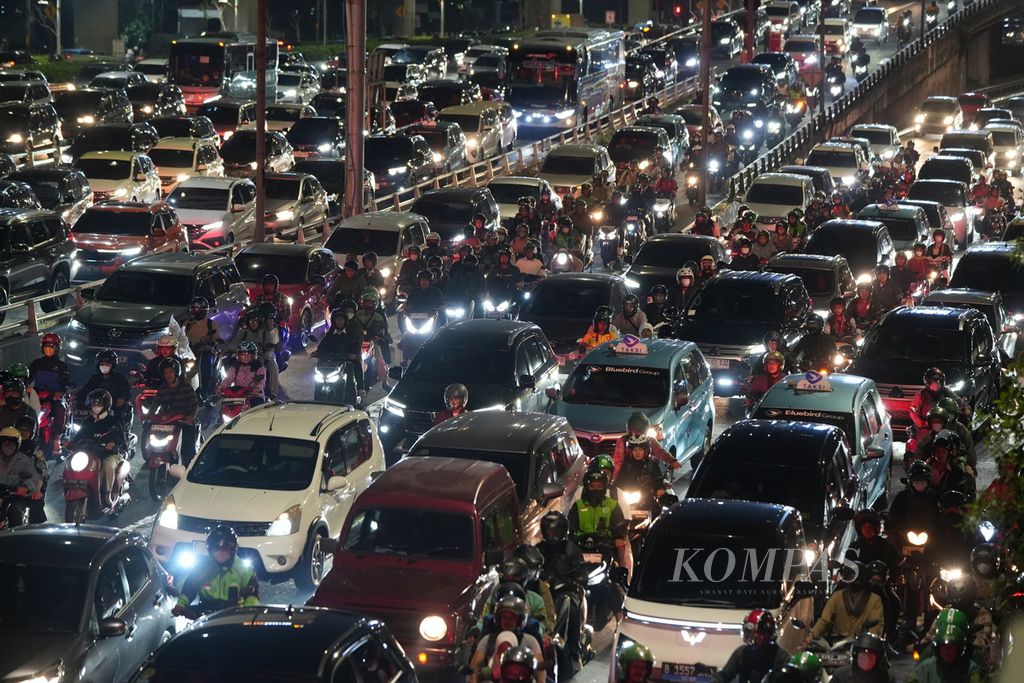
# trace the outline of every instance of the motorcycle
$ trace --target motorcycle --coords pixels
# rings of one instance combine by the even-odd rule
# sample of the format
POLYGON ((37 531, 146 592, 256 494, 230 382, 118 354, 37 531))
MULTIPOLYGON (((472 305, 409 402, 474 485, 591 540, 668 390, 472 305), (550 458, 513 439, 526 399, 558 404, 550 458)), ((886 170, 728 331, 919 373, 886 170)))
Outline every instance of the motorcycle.
POLYGON ((634 485, 617 489, 618 500, 628 523, 628 538, 634 557, 639 557, 643 540, 654 521, 661 513, 677 502, 678 498, 670 488, 663 488, 660 483, 641 481, 634 485))
POLYGON ((897 43, 898 49, 906 46, 912 40, 911 17, 904 15, 901 19, 897 27, 897 43))
POLYGON ((40 444, 46 457, 57 457, 55 447, 67 441, 70 436, 69 425, 70 421, 65 417, 65 424, 60 433, 56 432, 52 417, 53 402, 58 402, 63 406, 65 416, 67 416, 71 415, 71 401, 69 392, 53 392, 41 390, 37 392, 40 402, 40 412, 38 418, 39 424, 38 431, 40 444))
POLYGON ((616 565, 616 548, 607 537, 595 534, 584 534, 577 537, 577 544, 580 548, 588 574, 586 593, 588 622, 596 631, 602 630, 622 609, 626 586, 626 569, 616 565))
POLYGON ((592 646, 593 628, 588 622, 586 591, 584 587, 572 582, 553 584, 551 591, 555 607, 556 618, 552 634, 552 639, 555 649, 555 680, 560 681, 567 680, 573 676, 579 664, 584 664, 594 657, 592 646), (573 662, 569 654, 567 646, 571 638, 579 639, 580 645, 581 662, 573 662), (571 615, 574 610, 578 610, 580 614, 579 624, 580 628, 579 633, 570 633, 571 615))
MULTIPOLYGON (((549 271, 553 274, 579 272, 583 272, 583 265, 581 261, 572 254, 566 251, 560 251, 552 256, 549 266, 549 271)), ((485 300, 484 304, 485 308, 487 304, 485 300)))
POLYGON ((775 115, 767 120, 766 125, 766 133, 765 140, 766 148, 770 150, 780 144, 784 138, 784 130, 783 121, 775 115))
POLYGON ((686 189, 686 196, 690 207, 695 207, 699 201, 700 173, 698 172, 694 163, 690 161, 685 179, 686 189))
POLYGON ((740 164, 744 166, 751 164, 757 157, 757 151, 759 147, 759 142, 752 131, 748 129, 742 132, 740 138, 740 143, 737 145, 735 154, 740 164))
POLYGON ((931 563, 925 559, 929 537, 928 532, 909 530, 903 534, 904 541, 902 547, 903 560, 900 565, 899 583, 901 591, 901 600, 903 607, 903 620, 907 627, 916 633, 922 633, 930 620, 928 616, 930 603, 929 589, 934 573, 931 563), (923 617, 924 621, 921 629, 918 628, 918 620, 923 617))
POLYGON ((926 31, 929 31, 933 29, 937 26, 939 18, 938 12, 932 12, 930 11, 926 13, 926 31))
POLYGON ((803 98, 791 100, 785 105, 785 119, 791 128, 795 128, 804 117, 807 110, 807 100, 803 98))
POLYGON ((717 192, 720 188, 722 179, 723 163, 719 158, 712 157, 708 161, 708 189, 712 192, 717 192))
POLYGON ((175 484, 169 475, 169 468, 173 465, 181 463, 181 444, 183 432, 179 423, 154 416, 143 424, 143 457, 148 474, 148 486, 150 497, 156 502, 162 502, 175 484))
POLYGON ((135 399, 135 414, 140 421, 145 420, 149 413, 149 405, 150 401, 156 394, 162 382, 156 379, 148 379, 134 371, 130 374, 135 378, 135 382, 132 387, 137 393, 135 399))
POLYGON ((827 76, 826 80, 829 96, 833 99, 837 99, 841 97, 845 91, 845 76, 842 74, 836 73, 827 76))
POLYGON ((253 404, 253 398, 249 387, 234 385, 221 391, 220 409, 222 422, 225 423, 229 422, 250 408, 253 404))
POLYGON ((198 396, 201 404, 210 405, 215 399, 217 379, 220 375, 221 363, 221 350, 222 342, 218 341, 208 344, 196 344, 193 348, 193 352, 196 358, 195 363, 198 363, 198 379, 199 383, 198 396))
POLYGON ((603 267, 610 269, 623 260, 627 246, 624 240, 620 240, 620 231, 615 225, 604 225, 597 229, 598 244, 603 267))
POLYGON ((840 373, 845 371, 856 357, 857 353, 857 348, 855 344, 839 344, 837 350, 832 359, 832 364, 830 370, 832 372, 840 373))
POLYGON ((4 485, 0 485, 0 531, 8 528, 12 528, 26 524, 28 520, 28 516, 27 497, 17 494, 17 488, 4 485), (12 519, 13 514, 12 511, 16 505, 19 506, 17 518, 12 519))
POLYGON ((355 405, 357 401, 356 387, 349 362, 337 359, 319 358, 314 371, 314 402, 344 405, 355 405))
POLYGON ((129 486, 130 482, 129 475, 130 466, 127 460, 121 459, 115 470, 111 491, 112 506, 107 507, 103 504, 106 494, 102 471, 103 451, 89 439, 72 445, 75 452, 68 460, 63 473, 63 483, 65 503, 65 523, 82 523, 88 519, 106 515, 112 516, 117 514, 130 502, 129 486))
POLYGON ((287 368, 292 353, 290 343, 290 331, 287 322, 278 322, 279 343, 275 348, 275 360, 277 363, 279 372, 284 372, 287 368))
POLYGON ((866 54, 855 54, 851 57, 851 61, 854 76, 858 82, 862 81, 868 76, 869 58, 866 54))
POLYGON ((376 357, 374 341, 369 340, 364 340, 361 346, 361 362, 363 366, 364 380, 364 386, 367 388, 373 387, 375 384, 383 379, 383 375, 380 371, 376 357))
POLYGON ((658 194, 653 207, 654 221, 653 228, 656 233, 668 232, 674 224, 675 218, 675 207, 674 198, 663 192, 658 194))
POLYGON ((403 365, 407 366, 415 354, 433 331, 439 318, 439 311, 428 312, 415 312, 405 313, 402 317, 404 334, 398 345, 403 355, 403 365))

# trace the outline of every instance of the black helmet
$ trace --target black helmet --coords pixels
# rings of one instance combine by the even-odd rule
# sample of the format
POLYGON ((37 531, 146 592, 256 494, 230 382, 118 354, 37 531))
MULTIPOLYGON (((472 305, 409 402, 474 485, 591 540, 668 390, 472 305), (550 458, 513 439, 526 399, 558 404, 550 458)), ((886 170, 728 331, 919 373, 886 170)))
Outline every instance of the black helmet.
POLYGON ((478 212, 473 215, 472 222, 474 223, 478 220, 484 223, 486 223, 486 219, 484 215, 483 214, 478 212))
POLYGON ((870 632, 865 632, 858 635, 854 641, 851 649, 855 657, 857 652, 862 650, 872 652, 876 654, 880 660, 885 657, 886 649, 884 640, 879 636, 870 632))
POLYGON ((329 315, 329 319, 332 327, 336 324, 336 319, 341 317, 342 325, 346 319, 347 321, 347 315, 346 310, 340 307, 338 307, 331 310, 329 315))
POLYGON ((841 306, 845 309, 846 305, 846 301, 843 297, 835 296, 830 299, 829 306, 829 310, 836 306, 841 306))
POLYGON ((612 319, 611 311, 605 310, 607 308, 602 306, 595 312, 593 319, 593 325, 596 327, 599 322, 605 322, 610 326, 612 319))
POLYGON ((194 319, 199 320, 203 319, 208 315, 210 306, 209 302, 205 298, 200 296, 193 299, 190 304, 190 313, 194 319))
POLYGON ((471 266, 476 267, 479 263, 479 258, 474 254, 470 254, 462 258, 463 266, 471 266))
POLYGON ((878 274, 885 273, 886 275, 890 275, 890 267, 885 264, 880 264, 875 267, 875 273, 878 274))
POLYGON ((418 255, 421 254, 421 246, 414 244, 407 248, 407 254, 410 255, 414 253, 418 255))
POLYGON ((780 332, 776 330, 771 330, 764 334, 763 343, 766 349, 769 343, 776 343, 781 347, 783 343, 783 338, 780 332))
POLYGON ((876 559, 866 564, 865 568, 868 578, 879 576, 883 583, 887 580, 888 574, 888 565, 882 560, 876 559))
POLYGON ((662 315, 666 320, 674 322, 679 320, 683 315, 682 309, 676 306, 668 306, 662 311, 662 315))
POLYGON ((907 478, 908 482, 919 481, 930 481, 931 475, 931 468, 927 463, 921 460, 914 460, 909 467, 907 478))
POLYGON ((538 571, 544 567, 544 557, 540 550, 534 546, 527 544, 522 544, 517 546, 513 553, 514 557, 522 560, 531 572, 538 571))
POLYGON ((510 581, 521 585, 526 579, 529 569, 526 563, 521 559, 513 557, 501 563, 497 568, 498 574, 502 581, 510 581))
POLYGON ((494 614, 496 618, 502 612, 510 611, 517 616, 520 628, 524 624, 528 613, 526 601, 522 598, 510 596, 507 596, 500 599, 494 606, 494 614))
POLYGON ((468 390, 464 384, 458 383, 454 383, 447 386, 444 391, 444 400, 446 407, 451 408, 451 400, 454 398, 461 398, 463 406, 464 408, 468 403, 468 390))
MULTIPOLYGON (((338 306, 336 310, 346 311, 351 310, 354 312, 358 311, 359 307, 358 303, 352 298, 348 298, 341 301, 338 306)), ((332 311, 332 320, 334 315, 332 311)))
POLYGON ((973 548, 971 554, 971 564, 975 572, 984 577, 994 577, 1001 571, 1002 558, 996 546, 991 543, 982 543, 973 548))
POLYGON ((353 259, 349 259, 345 261, 344 266, 345 269, 357 270, 359 269, 359 265, 357 261, 353 259))
POLYGON ((744 247, 751 248, 751 243, 749 239, 744 237, 736 240, 736 249, 741 251, 744 247))
POLYGON ((104 389, 95 389, 88 394, 86 400, 86 404, 91 408, 94 404, 99 403, 103 408, 103 412, 109 411, 113 403, 112 395, 104 389))
POLYGON ((112 349, 105 349, 97 353, 96 360, 97 371, 99 371, 99 366, 102 364, 110 365, 113 369, 117 367, 117 355, 112 349))
POLYGON ((665 285, 661 284, 655 284, 651 289, 649 294, 653 297, 659 294, 668 295, 668 289, 665 285))
POLYGON ((824 326, 824 321, 820 315, 813 315, 808 319, 807 326, 808 331, 814 333, 820 333, 824 326))
POLYGON ((639 308, 639 298, 633 294, 629 294, 624 297, 622 304, 624 309, 628 303, 630 305, 636 310, 640 309, 639 308))
POLYGON ((14 426, 19 432, 29 432, 28 440, 35 438, 38 426, 37 420, 27 415, 21 415, 16 420, 14 426))
POLYGON ((953 431, 946 429, 941 429, 935 436, 929 445, 932 450, 940 446, 947 448, 950 452, 951 457, 955 455, 959 448, 960 442, 959 436, 953 431))
POLYGON ((588 470, 584 475, 582 497, 590 505, 598 506, 603 502, 607 495, 609 482, 607 473, 603 470, 588 470), (591 484, 600 484, 600 488, 591 489, 591 484))
POLYGON ((273 284, 276 289, 279 285, 279 278, 275 274, 269 273, 263 276, 262 281, 263 285, 269 284, 273 284))
POLYGON ((939 367, 931 367, 924 374, 924 383, 926 386, 933 381, 937 381, 941 385, 945 385, 945 374, 939 367))
POLYGON ((260 318, 277 320, 277 310, 274 304, 270 302, 263 302, 257 307, 258 314, 260 318))
POLYGON ((499 260, 501 256, 506 256, 511 262, 513 254, 511 248, 507 247, 508 246, 504 246, 498 249, 497 254, 499 260))
POLYGON ((158 368, 162 379, 164 372, 167 368, 173 369, 176 377, 180 379, 183 374, 183 368, 181 362, 175 357, 172 356, 161 359, 158 368))
POLYGON ((978 590, 977 584, 972 576, 968 573, 961 573, 960 575, 949 579, 945 585, 945 595, 949 605, 962 610, 972 608, 977 598, 978 590))
POLYGON ((434 278, 433 273, 428 269, 420 269, 417 274, 417 281, 427 280, 432 283, 434 278))
POLYGON ((510 648, 503 653, 500 660, 502 680, 519 683, 528 683, 534 680, 538 666, 535 655, 528 647, 519 646, 510 648))
POLYGON ((803 672, 796 666, 790 663, 786 663, 781 666, 773 669, 763 678, 762 683, 811 683, 804 676, 803 672))
POLYGON ((572 219, 568 216, 563 215, 559 217, 557 221, 557 225, 559 229, 566 227, 572 229, 574 225, 572 219))
POLYGON ((552 511, 545 514, 540 521, 540 528, 542 536, 544 542, 551 543, 559 543, 565 541, 567 537, 569 526, 568 521, 564 514, 558 511, 552 511))
POLYGON ((238 538, 236 533, 230 526, 223 524, 219 524, 210 532, 206 540, 207 551, 212 555, 217 549, 230 549, 233 555, 237 550, 238 544, 238 538))
POLYGON ((367 251, 362 255, 361 260, 364 262, 369 261, 376 265, 378 258, 377 254, 373 251, 367 251))
POLYGON ((515 581, 503 579, 496 588, 492 597, 492 604, 496 604, 502 599, 509 596, 519 598, 525 601, 527 598, 527 593, 523 586, 515 581))
POLYGON ((858 511, 854 517, 854 523, 855 529, 859 532, 860 527, 867 523, 871 524, 875 529, 876 533, 880 531, 881 525, 881 519, 877 512, 871 509, 863 509, 858 511))
POLYGON ((435 269, 433 268, 443 269, 443 262, 442 257, 435 255, 429 257, 426 261, 426 265, 428 269, 435 269))

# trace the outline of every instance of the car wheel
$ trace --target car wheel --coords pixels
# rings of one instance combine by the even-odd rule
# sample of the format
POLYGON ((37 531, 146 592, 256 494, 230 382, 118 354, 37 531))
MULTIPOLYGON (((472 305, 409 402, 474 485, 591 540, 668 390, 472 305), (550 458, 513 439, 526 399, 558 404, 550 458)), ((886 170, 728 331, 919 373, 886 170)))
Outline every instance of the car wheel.
POLYGON ((324 539, 318 531, 314 531, 309 538, 302 558, 296 568, 295 581, 298 588, 303 591, 314 590, 319 586, 323 578, 326 559, 326 554, 324 546, 324 539))
MULTIPOLYGON (((39 304, 44 312, 50 313, 66 306, 68 295, 64 295, 44 300, 39 304)), ((56 292, 68 288, 69 282, 67 275, 62 271, 57 271, 52 278, 49 292, 56 292)))
MULTIPOLYGON (((0 286, 0 306, 6 306, 9 302, 9 298, 6 289, 0 286)), ((2 324, 6 318, 7 312, 5 311, 0 311, 0 324, 2 324)))
POLYGON ((306 349, 311 339, 312 329, 312 314, 309 309, 305 309, 302 313, 300 317, 298 332, 295 338, 295 345, 296 349, 306 349))
POLYGON ((712 443, 713 427, 711 423, 706 425, 704 436, 700 450, 692 456, 690 460, 691 467, 694 471, 710 449, 712 443))

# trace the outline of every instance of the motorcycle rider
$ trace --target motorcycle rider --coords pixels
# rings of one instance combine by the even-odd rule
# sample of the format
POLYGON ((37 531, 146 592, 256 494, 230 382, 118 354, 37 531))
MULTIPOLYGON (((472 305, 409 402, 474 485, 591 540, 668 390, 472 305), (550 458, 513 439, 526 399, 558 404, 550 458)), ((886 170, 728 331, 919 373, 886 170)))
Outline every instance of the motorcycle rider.
POLYGON ((325 360, 346 364, 348 369, 345 373, 348 388, 354 389, 359 400, 365 395, 360 354, 361 350, 362 334, 358 324, 353 322, 358 306, 354 300, 349 299, 341 302, 330 314, 330 326, 317 345, 316 349, 310 355, 320 360, 325 360))
POLYGON ((903 297, 910 296, 914 281, 917 279, 917 275, 908 265, 908 260, 907 255, 902 251, 898 251, 895 257, 895 266, 890 269, 890 275, 903 297))
MULTIPOLYGON (((361 258, 362 267, 359 272, 365 281, 367 286, 372 287, 383 296, 383 291, 386 286, 385 278, 381 272, 377 269, 378 257, 377 253, 373 251, 366 251, 361 258)), ((279 319, 287 321, 289 317, 280 317, 281 310, 279 308, 279 319)))
MULTIPOLYGON (((805 209, 803 219, 808 231, 812 231, 817 228, 820 224, 831 218, 831 207, 825 202, 826 196, 823 191, 816 191, 812 197, 811 201, 805 209)), ((793 226, 792 219, 789 226, 793 226)))
POLYGON ((890 572, 895 572, 902 559, 900 553, 887 538, 881 535, 881 519, 877 512, 871 509, 862 509, 856 513, 853 521, 857 537, 851 544, 847 554, 865 566, 875 561, 882 561, 890 572))
POLYGON ((444 397, 445 409, 437 413, 432 424, 436 425, 454 417, 458 417, 464 413, 469 412, 468 405, 469 396, 467 387, 463 384, 459 383, 448 384, 444 391, 444 397))
POLYGON ((51 433, 54 437, 49 447, 55 457, 60 453, 61 446, 60 437, 64 432, 66 417, 66 410, 62 398, 71 386, 70 371, 67 365, 59 357, 63 342, 58 334, 48 333, 41 338, 41 357, 34 360, 29 366, 29 380, 25 385, 31 385, 40 395, 40 402, 49 403, 50 409, 51 433))
MULTIPOLYGON (((674 303, 669 303, 669 292, 667 287, 662 284, 657 284, 652 287, 646 301, 645 311, 649 325, 655 326, 665 321, 664 312, 667 307, 675 305, 674 303)), ((682 288, 682 283, 684 267, 677 271, 677 280, 682 288)), ((692 286, 693 275, 692 268, 689 271, 689 283, 687 287, 692 286)))
POLYGON ((181 452, 182 464, 187 467, 194 456, 199 425, 197 424, 198 402, 195 392, 189 384, 183 380, 184 374, 183 366, 177 358, 163 358, 159 365, 165 382, 151 400, 153 408, 151 413, 169 417, 181 425, 182 432, 181 441, 181 452))
POLYGON ((928 429, 922 429, 916 435, 916 447, 923 453, 927 453, 935 436, 943 430, 948 430, 952 432, 958 437, 960 454, 969 469, 969 473, 973 475, 976 470, 977 462, 973 438, 969 428, 956 419, 958 410, 955 402, 948 398, 941 398, 929 411, 927 415, 928 429))
POLYGON ((788 234, 788 223, 784 221, 777 221, 775 225, 775 233, 772 237, 772 244, 774 245, 776 252, 784 252, 791 253, 795 251, 795 242, 793 237, 788 234))
POLYGON ((863 282, 857 285, 857 296, 847 305, 846 316, 857 330, 859 334, 864 334, 868 329, 878 318, 882 312, 872 297, 873 292, 871 284, 863 282))
POLYGON ((189 606, 198 599, 198 609, 214 611, 230 606, 254 606, 259 604, 259 584, 255 570, 237 557, 238 539, 233 529, 225 524, 219 524, 209 534, 206 540, 207 555, 201 556, 197 565, 186 578, 180 590, 177 603, 172 612, 175 616, 187 615, 189 606))
POLYGON ((113 400, 112 412, 119 417, 126 426, 131 425, 133 413, 131 407, 131 385, 125 376, 116 371, 117 365, 117 354, 110 349, 105 349, 96 354, 96 367, 97 371, 76 394, 76 400, 81 404, 95 389, 102 389, 108 392, 113 400))
POLYGON ((747 397, 747 405, 752 406, 766 394, 768 390, 785 376, 785 356, 779 351, 765 353, 763 361, 763 369, 752 378, 747 397))
POLYGON ((765 230, 758 231, 755 243, 751 247, 751 253, 758 258, 760 265, 764 266, 771 257, 778 253, 778 249, 771 240, 771 235, 765 230))
POLYGON ((421 255, 421 246, 413 244, 407 250, 406 259, 404 260, 396 278, 396 284, 399 292, 407 292, 415 287, 418 274, 422 268, 421 255))
POLYGON ((836 55, 831 58, 829 65, 825 69, 825 77, 826 81, 835 81, 836 84, 845 86, 845 82, 846 78, 843 69, 841 56, 836 55))
POLYGON ((7 374, 10 379, 18 379, 26 384, 24 400, 37 414, 41 411, 41 403, 38 395, 33 388, 27 385, 30 373, 28 367, 21 363, 13 363, 8 367, 7 374))
POLYGON ((631 160, 626 168, 617 177, 617 186, 622 192, 626 193, 630 192, 637 181, 640 173, 639 164, 638 160, 631 160))
POLYGON ((191 349, 196 359, 196 364, 193 374, 198 373, 201 395, 208 398, 210 391, 210 384, 214 381, 215 363, 216 357, 213 346, 222 342, 219 330, 214 320, 209 316, 210 310, 210 303, 203 297, 195 297, 190 304, 189 312, 190 316, 183 327, 191 349))
POLYGON ((259 359, 259 348, 255 342, 247 340, 242 342, 238 347, 234 356, 226 359, 224 365, 224 376, 217 389, 222 393, 233 386, 248 388, 252 406, 265 402, 266 371, 259 359))
POLYGON ((895 538, 900 538, 902 534, 909 530, 926 532, 932 534, 939 521, 939 511, 936 494, 930 486, 931 468, 927 463, 916 459, 910 465, 907 476, 901 480, 906 484, 905 488, 895 495, 890 506, 888 524, 890 534, 895 538))
POLYGON ((753 240, 756 236, 756 226, 757 216, 753 211, 745 210, 739 216, 729 234, 728 238, 735 250, 737 241, 742 238, 749 240, 753 240))
MULTIPOLYGON (((277 320, 287 324, 291 317, 291 305, 286 295, 280 291, 280 285, 278 277, 270 272, 263 276, 261 290, 252 300, 252 307, 259 309, 261 304, 266 303, 272 304, 275 310, 277 320)), ((364 278, 369 280, 368 275, 364 272, 364 278)))
POLYGON ((16 427, 9 426, 0 429, 0 484, 9 488, 14 495, 10 497, 6 523, 9 528, 20 526, 32 501, 42 501, 43 478, 36 467, 35 458, 20 451, 22 436, 16 427))
POLYGON ((575 229, 573 219, 568 216, 560 216, 557 221, 557 229, 553 239, 553 246, 555 250, 565 249, 571 252, 578 253, 582 247, 582 235, 575 229))
POLYGON ((696 281, 695 283, 698 287, 717 275, 717 263, 714 257, 709 254, 704 254, 699 261, 699 271, 696 275, 696 281))
POLYGON ((851 211, 845 197, 842 192, 838 190, 832 193, 832 203, 829 209, 829 218, 848 219, 851 217, 851 211))
POLYGON ((915 396, 909 409, 909 414, 916 428, 924 428, 928 427, 927 415, 931 410, 941 399, 946 398, 952 399, 959 408, 961 414, 966 416, 970 414, 966 402, 946 386, 945 374, 938 366, 927 369, 923 378, 924 387, 915 396))
POLYGON ((34 410, 24 401, 25 387, 21 380, 10 379, 3 383, 4 404, 0 409, 0 428, 9 427, 14 427, 19 418, 26 417, 38 422, 38 417, 34 410))
POLYGON ((672 299, 667 305, 674 306, 684 310, 696 291, 697 287, 694 281, 694 276, 693 269, 687 266, 684 266, 676 271, 676 281, 678 286, 672 292, 672 299))
MULTIPOLYGON (((512 650, 522 648, 528 651, 538 660, 543 660, 543 651, 537 637, 528 631, 528 605, 522 597, 510 594, 499 599, 493 607, 493 625, 490 632, 482 636, 476 646, 469 665, 468 683, 476 683, 482 678, 499 681, 504 677, 497 669, 502 668, 498 663, 512 650)), ((538 680, 543 682, 544 672, 538 671, 538 680)))
POLYGON ((474 305, 483 300, 487 287, 486 279, 479 267, 477 255, 470 254, 459 261, 459 268, 453 271, 449 277, 447 288, 449 302, 453 304, 457 303, 465 306, 467 318, 471 313, 474 305))
POLYGON ((703 236, 712 236, 718 238, 721 236, 720 229, 716 221, 711 217, 710 213, 702 209, 695 216, 692 231, 693 234, 703 236))
POLYGON ((670 168, 665 167, 661 169, 660 176, 654 185, 653 189, 656 195, 660 196, 664 196, 674 200, 678 192, 678 185, 670 168))
POLYGON ((387 324, 384 317, 378 310, 380 303, 378 291, 370 287, 366 287, 360 295, 360 307, 353 318, 356 324, 354 327, 360 331, 360 349, 363 342, 368 341, 373 343, 374 355, 368 362, 375 362, 377 367, 377 377, 382 379, 385 375, 385 365, 380 346, 386 342, 387 336, 387 324))
POLYGON ((903 292, 901 287, 891 279, 889 265, 881 264, 875 267, 875 280, 873 284, 871 300, 878 306, 880 315, 902 304, 903 292))
MULTIPOLYGON (((146 364, 144 372, 144 378, 149 382, 159 384, 162 380, 160 365, 163 359, 170 357, 176 358, 181 362, 184 368, 185 360, 177 353, 178 347, 177 338, 168 334, 161 336, 158 340, 156 348, 156 355, 146 364)), ((240 324, 239 331, 243 328, 240 324)))
POLYGON ((640 336, 641 329, 648 323, 646 315, 639 307, 639 300, 636 295, 630 294, 623 298, 622 307, 613 319, 612 326, 618 330, 621 334, 631 334, 635 336, 640 336))
POLYGON ((342 272, 332 283, 329 293, 329 300, 334 307, 341 301, 347 299, 355 299, 367 286, 366 280, 359 272, 358 263, 353 259, 349 259, 344 264, 342 272))
POLYGON ((987 679, 985 672, 967 653, 970 630, 970 624, 965 614, 959 610, 951 608, 942 611, 936 619, 935 655, 922 660, 916 665, 906 683, 981 683, 987 679))
POLYGON ((29 514, 29 523, 35 524, 47 522, 44 502, 49 476, 49 470, 44 453, 37 443, 37 422, 30 417, 24 416, 17 420, 15 426, 21 437, 20 452, 31 458, 41 480, 40 493, 38 497, 31 495, 28 502, 29 514))
POLYGON ((926 9, 925 10, 926 17, 929 25, 938 21, 939 11, 940 11, 936 0, 931 0, 926 9))
POLYGON ((730 683, 735 680, 741 683, 760 683, 770 671, 782 667, 790 659, 790 655, 777 642, 777 621, 770 611, 758 608, 751 611, 744 620, 742 627, 743 645, 734 650, 724 666, 711 676, 710 683, 730 683))
POLYGON ((919 280, 928 278, 931 270, 931 261, 926 254, 927 246, 923 243, 916 243, 913 248, 913 256, 908 260, 907 267, 915 274, 915 279, 919 280))
POLYGON ((929 446, 927 461, 931 469, 930 477, 930 487, 940 496, 948 491, 959 491, 972 500, 976 494, 976 483, 974 477, 967 473, 957 462, 959 443, 958 437, 951 430, 943 430, 934 436, 929 446))
POLYGON ((585 353, 603 343, 619 337, 619 331, 612 325, 612 316, 610 306, 600 306, 595 313, 592 323, 584 335, 577 342, 581 353, 585 353))
POLYGON ((823 327, 823 331, 834 338, 837 343, 852 343, 860 333, 855 323, 846 317, 847 302, 844 298, 837 296, 831 299, 829 306, 830 313, 823 327))
POLYGON ((655 661, 654 657, 649 648, 641 644, 633 642, 620 650, 617 656, 618 672, 617 683, 650 683, 655 661))
POLYGON ((409 291, 406 302, 403 309, 405 314, 418 313, 432 314, 443 309, 444 301, 442 293, 434 285, 432 272, 426 269, 421 269, 417 275, 415 288, 409 291))
POLYGON ((932 242, 928 244, 925 254, 931 261, 933 267, 948 267, 953 257, 953 251, 945 242, 945 232, 940 228, 936 228, 932 234, 932 242))
POLYGON ((79 425, 79 430, 75 437, 75 442, 89 441, 95 444, 101 458, 104 487, 100 487, 107 497, 101 502, 105 508, 111 507, 114 502, 112 498, 116 470, 127 448, 125 428, 121 420, 110 412, 113 402, 111 395, 103 389, 95 389, 86 397, 86 405, 89 409, 88 417, 79 425))
POLYGON ((841 584, 829 598, 820 616, 805 639, 805 645, 816 639, 831 635, 841 638, 853 637, 866 631, 881 636, 884 626, 884 610, 881 598, 869 589, 867 571, 861 562, 844 563, 840 573, 841 584), (873 620, 876 624, 866 629, 866 623, 873 620))
POLYGON ((512 251, 507 247, 503 247, 498 250, 498 263, 486 274, 487 291, 489 296, 498 301, 509 299, 513 294, 515 277, 522 275, 520 271, 512 262, 512 251))
POLYGON ((633 185, 628 200, 628 207, 643 214, 650 216, 653 211, 656 195, 654 190, 650 183, 650 177, 646 172, 642 172, 637 176, 637 180, 633 185))
POLYGON ((540 520, 541 542, 536 546, 544 558, 542 577, 551 585, 556 604, 568 599, 568 620, 566 632, 566 650, 577 672, 582 665, 582 651, 581 634, 583 626, 582 587, 585 587, 588 576, 582 553, 579 548, 569 537, 569 524, 565 515, 557 511, 552 511, 545 514, 540 520))
POLYGON ((651 433, 651 427, 650 422, 646 415, 640 412, 635 412, 628 419, 626 433, 617 439, 612 457, 614 465, 614 469, 612 473, 612 481, 616 480, 628 454, 627 449, 631 440, 638 443, 645 440, 650 443, 650 451, 653 456, 673 469, 679 469, 681 465, 674 456, 663 448, 658 441, 655 435, 651 433))
POLYGON ((515 236, 511 241, 510 246, 516 256, 522 256, 525 252, 525 248, 533 239, 531 236, 530 226, 524 222, 519 222, 515 227, 515 236))
POLYGON ((447 249, 441 245, 441 237, 437 232, 431 231, 425 235, 425 246, 422 250, 421 256, 425 259, 435 256, 445 259, 449 257, 449 253, 447 249))
POLYGON ((876 634, 868 632, 859 634, 853 643, 851 663, 841 666, 834 671, 830 683, 895 683, 895 679, 889 669, 885 641, 876 634))
POLYGON ((628 545, 626 540, 627 522, 617 500, 613 497, 608 496, 609 484, 608 476, 604 471, 590 469, 583 477, 583 493, 570 510, 568 517, 570 531, 574 538, 583 535, 599 535, 607 545, 614 545, 619 565, 630 572, 632 563, 626 549, 628 545))
POLYGON ((540 195, 540 200, 537 205, 536 212, 540 220, 544 222, 551 221, 559 213, 559 204, 552 200, 550 188, 546 186, 542 188, 540 195))
POLYGON ((542 672, 538 671, 537 658, 529 648, 520 646, 510 648, 503 653, 500 659, 500 676, 497 680, 498 683, 537 683, 542 672))
POLYGON ((836 352, 836 341, 833 336, 824 332, 824 322, 820 316, 814 315, 807 322, 807 332, 797 343, 793 349, 793 354, 798 367, 802 370, 824 367, 830 364, 836 352))

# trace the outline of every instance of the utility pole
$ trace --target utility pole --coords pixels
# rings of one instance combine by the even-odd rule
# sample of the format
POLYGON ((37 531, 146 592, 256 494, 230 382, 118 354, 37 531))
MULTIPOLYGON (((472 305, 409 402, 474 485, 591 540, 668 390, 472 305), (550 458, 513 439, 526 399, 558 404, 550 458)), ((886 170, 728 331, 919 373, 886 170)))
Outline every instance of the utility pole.
POLYGON ((702 7, 702 25, 700 59, 700 87, 702 95, 702 180, 699 187, 699 203, 701 207, 707 205, 707 194, 710 175, 708 169, 711 132, 709 116, 710 104, 711 28, 711 17, 710 0, 703 0, 702 7))
POLYGON ((818 85, 819 111, 823 118, 825 114, 826 102, 825 61, 826 57, 825 40, 826 36, 823 18, 819 18, 819 37, 819 50, 818 63, 820 74, 820 81, 818 85))
POLYGON ((926 0, 921 0, 920 17, 920 35, 923 39, 926 29, 926 0))
POLYGON ((364 158, 364 140, 363 131, 366 126, 367 108, 366 88, 367 78, 365 53, 366 33, 365 0, 345 0, 347 71, 347 94, 345 123, 346 149, 343 215, 348 217, 362 213, 364 158))
POLYGON ((328 34, 327 25, 327 13, 328 11, 327 0, 322 0, 321 4, 322 42, 323 46, 327 44, 327 38, 328 34))
POLYGON ((756 0, 745 0, 745 6, 746 22, 744 44, 744 52, 743 63, 752 63, 755 52, 755 16, 757 5, 756 0))
POLYGON ((256 82, 256 119, 255 126, 256 168, 255 183, 256 189, 254 241, 258 243, 265 241, 265 189, 264 185, 265 165, 266 105, 266 67, 267 63, 266 44, 266 0, 256 0, 257 18, 255 60, 256 82))
MULTIPOLYGON (((444 39, 445 35, 445 0, 440 0, 440 26, 439 37, 444 39)), ((581 1, 582 6, 582 0, 581 1)))
POLYGON ((33 0, 25 0, 25 4, 24 11, 25 17, 24 37, 25 49, 27 52, 31 52, 31 33, 33 18, 33 0))

